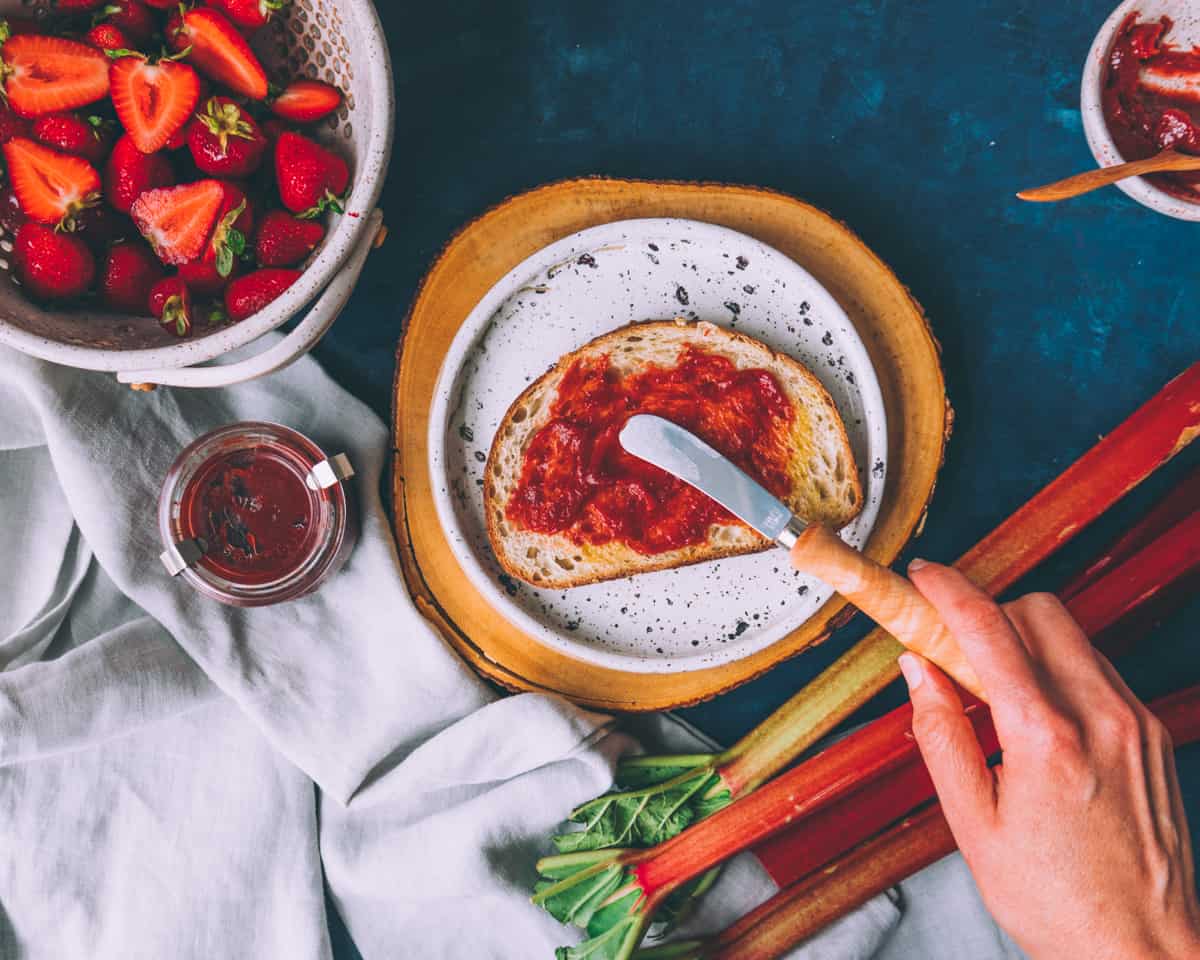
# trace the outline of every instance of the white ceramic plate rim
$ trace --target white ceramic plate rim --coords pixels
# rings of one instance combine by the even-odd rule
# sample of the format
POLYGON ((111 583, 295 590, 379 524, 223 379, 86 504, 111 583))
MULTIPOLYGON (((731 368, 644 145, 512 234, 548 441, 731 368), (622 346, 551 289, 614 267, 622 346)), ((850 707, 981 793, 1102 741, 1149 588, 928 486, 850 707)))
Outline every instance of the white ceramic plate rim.
MULTIPOLYGON (((1114 11, 1099 30, 1089 52, 1084 68, 1081 87, 1081 112, 1083 128, 1090 149, 1099 166, 1106 167, 1122 163, 1126 160, 1119 152, 1107 126, 1102 107, 1102 90, 1107 66, 1116 31, 1131 12, 1146 8, 1146 0, 1125 0, 1114 11)), ((1143 177, 1132 177, 1117 182, 1114 186, 1139 203, 1164 215, 1187 221, 1200 221, 1200 203, 1190 202, 1161 190, 1143 177)))
MULTIPOLYGON (((619 241, 628 242, 630 233, 641 231, 645 239, 722 238, 764 249, 791 266, 811 287, 803 295, 812 302, 814 311, 842 323, 846 332, 844 348, 858 353, 867 377, 860 377, 855 385, 862 399, 865 415, 873 418, 866 435, 883 437, 884 451, 868 450, 870 458, 881 452, 886 462, 886 413, 876 372, 858 332, 836 300, 806 269, 773 247, 738 231, 712 224, 680 218, 643 218, 606 223, 572 234, 532 254, 502 277, 468 314, 451 343, 437 377, 428 428, 428 463, 436 511, 451 551, 471 584, 502 617, 539 643, 576 660, 626 672, 649 673, 688 672, 732 663, 769 647, 801 625, 803 621, 786 625, 779 636, 756 647, 736 645, 721 649, 693 667, 684 662, 610 652, 569 642, 509 599, 468 547, 468 536, 459 523, 445 476, 445 436, 454 408, 452 390, 472 343, 485 332, 497 311, 530 278, 570 258, 580 250, 589 250, 619 241), (678 224, 691 231, 674 234, 678 224)), ((865 544, 869 540, 882 500, 867 497, 862 511, 853 523, 865 544)), ((546 357, 544 367, 549 368, 559 357, 546 357)))

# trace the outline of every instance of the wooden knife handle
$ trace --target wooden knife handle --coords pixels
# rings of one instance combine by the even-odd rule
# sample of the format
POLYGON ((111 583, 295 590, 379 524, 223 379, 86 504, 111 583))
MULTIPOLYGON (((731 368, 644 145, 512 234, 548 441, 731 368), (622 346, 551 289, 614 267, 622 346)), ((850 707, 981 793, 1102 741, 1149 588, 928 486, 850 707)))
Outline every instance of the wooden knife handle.
POLYGON ((806 528, 790 551, 791 564, 797 569, 821 579, 886 629, 905 647, 933 662, 966 689, 981 699, 987 700, 978 679, 954 638, 943 624, 934 608, 907 579, 873 561, 821 526, 813 524, 806 528))

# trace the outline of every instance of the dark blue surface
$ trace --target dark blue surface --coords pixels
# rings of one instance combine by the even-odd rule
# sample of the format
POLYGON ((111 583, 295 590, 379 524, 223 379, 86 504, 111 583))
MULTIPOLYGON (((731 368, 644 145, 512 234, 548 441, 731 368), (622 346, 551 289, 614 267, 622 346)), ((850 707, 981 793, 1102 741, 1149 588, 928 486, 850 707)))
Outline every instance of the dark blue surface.
MULTIPOLYGON (((851 225, 923 302, 940 339, 957 425, 919 551, 932 559, 955 558, 1200 353, 1196 246, 1200 227, 1158 216, 1111 189, 1064 204, 1040 206, 1015 201, 1014 191, 1089 167, 1092 161, 1079 124, 1079 77, 1091 41, 1113 2, 898 2, 790 3, 759 0, 568 3, 552 0, 500 3, 460 0, 441 4, 378 3, 391 40, 398 99, 396 148, 384 199, 392 234, 373 256, 351 306, 317 352, 329 369, 386 417, 389 413, 394 346, 421 275, 454 230, 503 198, 546 181, 586 174, 731 181, 772 187, 816 203, 851 225)), ((758 721, 862 631, 853 626, 831 643, 687 715, 717 738, 731 739, 758 721)), ((1124 667, 1144 696, 1200 680, 1195 602, 1124 667)), ((1053 587, 1200 455, 1195 449, 1031 578, 1029 587, 1053 587)), ((1200 752, 1184 757, 1193 821, 1200 821, 1200 752)))

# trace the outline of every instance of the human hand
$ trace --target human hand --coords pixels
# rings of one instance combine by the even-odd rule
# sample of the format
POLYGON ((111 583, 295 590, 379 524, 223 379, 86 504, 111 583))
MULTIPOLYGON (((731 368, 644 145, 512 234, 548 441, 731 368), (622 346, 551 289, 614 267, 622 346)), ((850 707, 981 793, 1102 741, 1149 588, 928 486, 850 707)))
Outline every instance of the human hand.
POLYGON ((936 666, 911 653, 900 657, 914 708, 913 729, 953 833, 992 915, 1033 960, 1079 957, 1093 960, 1200 958, 1200 916, 1190 842, 1169 736, 1160 722, 1140 703, 1055 597, 1035 593, 1000 607, 955 570, 918 561, 908 571, 914 584, 937 609, 986 689, 1003 754, 1003 766, 990 770, 953 684, 936 666))

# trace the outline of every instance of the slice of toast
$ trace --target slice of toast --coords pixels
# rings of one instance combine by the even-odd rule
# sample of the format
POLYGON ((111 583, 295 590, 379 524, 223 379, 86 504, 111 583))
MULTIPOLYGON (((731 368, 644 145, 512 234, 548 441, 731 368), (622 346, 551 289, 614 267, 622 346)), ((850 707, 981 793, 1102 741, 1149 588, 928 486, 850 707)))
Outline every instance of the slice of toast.
POLYGON ((677 320, 635 323, 603 335, 564 357, 519 395, 507 411, 493 441, 485 470, 484 493, 489 539, 500 563, 507 573, 538 587, 559 589, 765 550, 772 543, 742 523, 713 523, 705 542, 647 555, 620 541, 597 544, 573 542, 565 533, 544 533, 520 527, 507 514, 508 503, 519 485, 525 450, 547 422, 564 375, 576 361, 607 356, 610 371, 621 377, 656 367, 674 368, 684 350, 692 348, 727 358, 738 369, 763 369, 772 374, 794 408, 788 438, 787 475, 792 487, 784 502, 801 518, 838 529, 855 517, 862 507, 863 496, 854 459, 841 417, 827 391, 805 366, 754 339, 707 322, 677 320))

